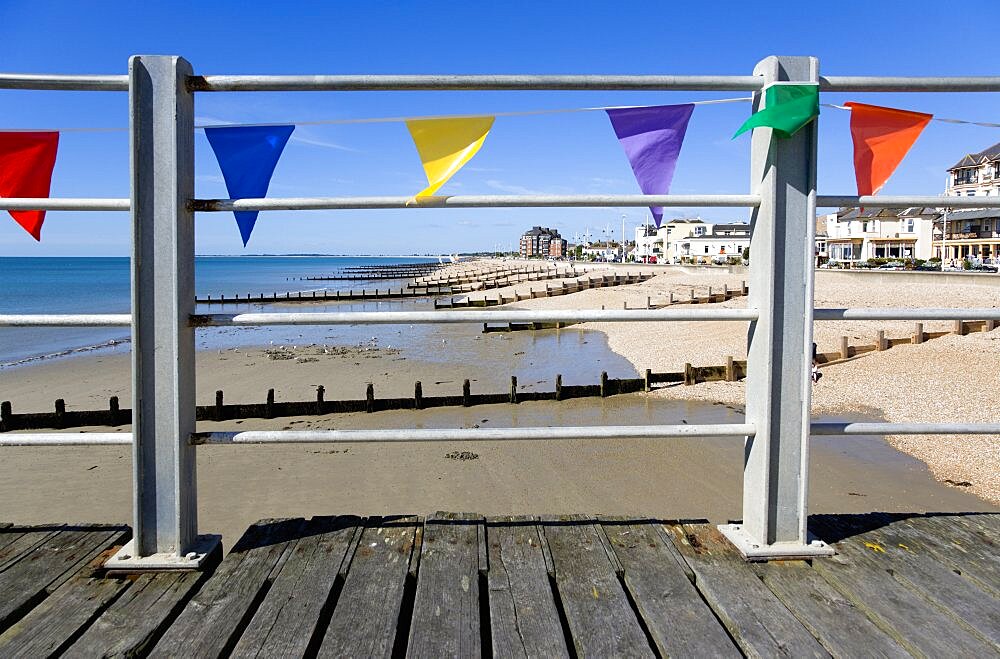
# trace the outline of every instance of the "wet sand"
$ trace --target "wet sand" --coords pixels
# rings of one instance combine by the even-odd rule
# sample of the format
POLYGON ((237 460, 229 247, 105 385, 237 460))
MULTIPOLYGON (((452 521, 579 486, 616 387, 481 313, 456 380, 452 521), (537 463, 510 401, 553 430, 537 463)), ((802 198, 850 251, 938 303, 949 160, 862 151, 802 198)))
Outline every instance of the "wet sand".
MULTIPOLYGON (((262 518, 338 514, 425 514, 438 510, 472 511, 484 514, 627 514, 674 518, 705 518, 718 523, 741 517, 742 440, 727 438, 693 439, 391 444, 248 446, 205 446, 198 449, 199 514, 201 531, 221 533, 228 548, 251 522, 262 518)), ((5 448, 0 469, 0 494, 4 519, 21 523, 61 521, 119 522, 131 520, 131 462, 129 449, 122 447, 76 448, 5 448)), ((811 447, 810 512, 923 511, 996 511, 995 507, 967 493, 935 482, 923 463, 897 452, 879 438, 817 439, 811 447)), ((612 398, 432 410, 247 421, 234 427, 268 429, 297 428, 439 427, 569 425, 736 422, 742 417, 736 409, 700 402, 678 402, 637 394, 612 398)), ((200 424, 206 429, 232 427, 234 422, 200 424)))

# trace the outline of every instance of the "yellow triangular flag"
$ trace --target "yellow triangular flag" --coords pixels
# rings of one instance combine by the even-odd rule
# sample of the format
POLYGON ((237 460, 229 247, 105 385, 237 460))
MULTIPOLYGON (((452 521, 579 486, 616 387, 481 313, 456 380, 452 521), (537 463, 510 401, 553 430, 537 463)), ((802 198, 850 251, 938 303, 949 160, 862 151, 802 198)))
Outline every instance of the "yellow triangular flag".
POLYGON ((431 196, 480 150, 495 120, 493 116, 476 117, 408 120, 406 124, 419 154, 429 183, 428 187, 418 193, 417 197, 431 196))

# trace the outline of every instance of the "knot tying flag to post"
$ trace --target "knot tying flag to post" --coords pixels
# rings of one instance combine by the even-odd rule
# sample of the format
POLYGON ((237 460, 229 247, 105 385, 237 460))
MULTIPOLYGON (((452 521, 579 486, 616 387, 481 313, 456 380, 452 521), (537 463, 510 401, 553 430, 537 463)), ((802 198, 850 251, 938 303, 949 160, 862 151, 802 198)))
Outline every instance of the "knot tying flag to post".
POLYGON ((854 162, 858 196, 875 195, 881 190, 934 115, 850 102, 844 104, 851 110, 850 128, 854 149, 854 162))
MULTIPOLYGON (((206 127, 205 132, 220 166, 230 198, 236 199, 265 197, 276 165, 289 138, 294 130, 294 125, 206 127)), ((258 215, 259 211, 233 211, 245 246, 247 245, 258 215)))
MULTIPOLYGON (((59 132, 1 132, 0 137, 0 197, 13 198, 47 198, 50 192, 51 180, 57 153, 59 132)), ((45 216, 45 211, 41 210, 8 211, 13 219, 38 241, 45 216)))
MULTIPOLYGON (((608 109, 607 113, 617 137, 624 151, 644 195, 664 195, 668 194, 689 121, 694 109, 694 104, 608 109)), ((661 224, 663 212, 662 207, 650 207, 656 226, 661 224)))
POLYGON ((423 197, 432 195, 443 185, 480 150, 495 120, 493 116, 408 120, 406 124, 421 160, 429 185, 415 196, 423 197))
POLYGON ((819 86, 815 83, 774 83, 764 89, 764 108, 753 114, 741 126, 732 138, 757 127, 771 127, 779 137, 789 138, 819 114, 819 86))

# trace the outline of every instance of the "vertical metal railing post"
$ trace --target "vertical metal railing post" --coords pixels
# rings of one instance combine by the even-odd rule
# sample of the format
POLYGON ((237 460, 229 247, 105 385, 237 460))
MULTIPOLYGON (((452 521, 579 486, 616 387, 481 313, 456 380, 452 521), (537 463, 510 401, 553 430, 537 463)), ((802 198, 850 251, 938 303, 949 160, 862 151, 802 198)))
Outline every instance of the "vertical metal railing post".
MULTIPOLYGON (((827 545, 807 538, 808 450, 811 398, 813 295, 813 246, 815 229, 817 121, 812 121, 789 138, 779 138, 768 128, 754 129, 751 141, 751 185, 761 196, 761 205, 752 212, 751 225, 749 306, 759 310, 759 320, 749 323, 746 389, 746 418, 756 429, 755 437, 746 439, 742 523, 719 527, 746 558, 762 559, 787 556, 813 556, 833 553, 827 545)), ((819 83, 819 60, 809 57, 767 57, 756 66, 753 74, 763 76, 765 85, 778 82, 819 83)), ((765 91, 754 94, 754 112, 763 107, 765 91)))
POLYGON ((195 346, 190 317, 194 310, 194 216, 187 206, 194 193, 194 102, 186 83, 192 72, 190 64, 178 56, 133 56, 129 63, 132 241, 133 492, 134 511, 133 540, 107 562, 107 567, 135 569, 197 568, 219 538, 197 536, 196 451, 188 442, 195 427, 195 346))

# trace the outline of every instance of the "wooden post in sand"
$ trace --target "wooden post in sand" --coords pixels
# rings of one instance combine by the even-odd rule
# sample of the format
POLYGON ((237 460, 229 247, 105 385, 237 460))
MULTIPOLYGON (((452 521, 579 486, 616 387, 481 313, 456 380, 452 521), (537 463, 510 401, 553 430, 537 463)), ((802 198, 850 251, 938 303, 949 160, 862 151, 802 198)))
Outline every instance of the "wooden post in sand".
POLYGON ((422 395, 422 385, 420 381, 416 381, 414 387, 414 407, 418 410, 423 408, 422 395))
POLYGON ((644 392, 651 392, 651 369, 646 368, 644 375, 644 392))
POLYGON ((0 430, 4 431, 13 430, 12 406, 10 401, 3 401, 0 405, 0 430))
POLYGON ((63 428, 65 425, 65 403, 64 399, 57 399, 55 402, 55 411, 56 417, 55 428, 63 428))
POLYGON ((115 426, 119 425, 120 404, 118 396, 111 396, 109 400, 109 411, 111 419, 111 425, 115 426))
POLYGON ((316 414, 323 414, 323 406, 325 394, 325 387, 322 385, 318 385, 316 391, 316 414))
POLYGON ((267 393, 265 417, 268 418, 274 418, 274 402, 275 398, 274 389, 269 389, 267 393))
POLYGON ((983 332, 989 332, 994 330, 997 326, 998 321, 994 320, 986 320, 983 332))
POLYGON ((878 330, 876 340, 876 351, 883 351, 887 349, 884 330, 878 330))
POLYGON ((842 335, 840 343, 840 359, 845 360, 850 357, 850 352, 849 337, 842 335))
POLYGON ((954 322, 953 333, 961 336, 965 334, 965 329, 963 320, 955 320, 954 322))
POLYGON ((510 403, 515 404, 518 402, 517 397, 517 376, 511 376, 510 383, 510 403))
POLYGON ((366 389, 366 412, 370 413, 374 412, 375 404, 374 386, 373 383, 368 383, 366 389))
POLYGON ((685 386, 689 386, 695 384, 695 380, 694 373, 691 363, 684 363, 684 382, 685 386))
POLYGON ((600 376, 600 381, 599 388, 601 398, 608 396, 608 376, 607 372, 602 372, 600 376))
POLYGON ((734 364, 734 359, 731 355, 726 357, 725 372, 725 380, 728 382, 732 382, 736 381, 735 371, 734 364))
POLYGON ((463 402, 463 406, 467 407, 471 405, 471 385, 469 379, 465 379, 463 383, 463 391, 462 396, 463 402))
POLYGON ((923 343, 924 336, 923 327, 923 323, 915 323, 914 333, 911 340, 911 344, 919 344, 923 343))
POLYGON ((562 378, 561 374, 557 374, 555 378, 555 401, 562 401, 562 378))

